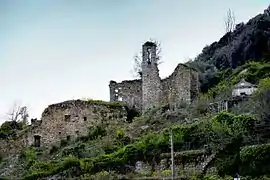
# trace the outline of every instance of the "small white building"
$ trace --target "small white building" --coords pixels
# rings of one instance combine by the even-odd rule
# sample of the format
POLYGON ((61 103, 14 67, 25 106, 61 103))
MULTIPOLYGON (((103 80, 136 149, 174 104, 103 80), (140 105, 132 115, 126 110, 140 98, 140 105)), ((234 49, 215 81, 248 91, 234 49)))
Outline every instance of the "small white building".
POLYGON ((257 90, 257 86, 248 82, 243 79, 233 87, 232 94, 233 97, 240 96, 249 96, 253 94, 253 92, 257 90))

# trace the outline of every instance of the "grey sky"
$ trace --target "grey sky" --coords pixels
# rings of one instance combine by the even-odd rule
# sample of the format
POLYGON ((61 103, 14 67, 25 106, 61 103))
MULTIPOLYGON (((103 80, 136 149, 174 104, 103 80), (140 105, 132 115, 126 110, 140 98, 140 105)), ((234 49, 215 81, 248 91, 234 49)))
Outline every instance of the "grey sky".
POLYGON ((164 62, 160 67, 161 77, 168 76, 178 64, 196 56, 204 46, 218 40, 224 33, 224 17, 229 7, 235 12, 237 22, 246 21, 266 9, 269 3, 265 0, 229 0, 225 1, 207 0, 203 1, 195 0, 82 0, 75 1, 67 0, 26 0, 20 1, 0 0, 0 95, 0 123, 5 120, 5 114, 15 101, 29 107, 31 117, 39 118, 43 110, 50 104, 70 99, 84 97, 109 101, 109 92, 108 85, 110 80, 120 81, 133 78, 131 73, 133 56, 139 51, 143 42, 151 38, 161 41, 162 49, 162 58, 164 62))

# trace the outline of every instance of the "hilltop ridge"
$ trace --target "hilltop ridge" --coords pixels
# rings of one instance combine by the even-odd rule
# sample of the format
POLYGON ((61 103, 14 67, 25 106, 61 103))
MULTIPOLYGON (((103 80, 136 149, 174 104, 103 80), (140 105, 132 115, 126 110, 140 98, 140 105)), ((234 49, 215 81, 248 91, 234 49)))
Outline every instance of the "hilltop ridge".
POLYGON ((244 64, 248 61, 251 60, 265 61, 269 62, 270 52, 270 18, 269 7, 261 14, 257 15, 251 19, 246 23, 240 23, 236 25, 234 30, 225 34, 219 41, 214 42, 210 45, 204 47, 202 51, 195 59, 195 61, 200 61, 215 65, 218 69, 231 68, 235 68, 244 64))

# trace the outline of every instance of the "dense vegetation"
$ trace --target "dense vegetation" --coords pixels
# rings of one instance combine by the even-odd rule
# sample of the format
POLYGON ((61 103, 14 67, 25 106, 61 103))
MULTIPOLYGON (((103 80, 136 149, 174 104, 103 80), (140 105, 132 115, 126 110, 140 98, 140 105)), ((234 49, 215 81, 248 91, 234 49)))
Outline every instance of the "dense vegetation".
POLYGON ((246 24, 242 23, 237 24, 233 32, 229 32, 222 37, 218 42, 215 42, 208 46, 206 46, 195 60, 201 62, 205 62, 209 64, 212 64, 219 69, 235 68, 239 66, 243 65, 249 61, 254 59, 258 60, 262 62, 269 62, 270 51, 269 44, 270 34, 269 30, 270 22, 270 18, 269 13, 266 12, 257 16, 249 20, 246 24))
MULTIPOLYGON (((91 127, 87 136, 80 137, 73 141, 64 140, 47 150, 32 147, 25 149, 13 163, 14 168, 8 177, 21 177, 25 179, 36 179, 46 177, 88 179, 113 179, 122 178, 130 179, 142 176, 162 177, 170 176, 171 172, 168 165, 164 171, 157 171, 156 166, 170 151, 170 133, 173 133, 175 156, 181 163, 184 168, 177 170, 176 174, 186 179, 204 179, 208 180, 229 179, 237 172, 245 179, 270 179, 270 146, 269 142, 270 138, 269 130, 270 114, 270 30, 270 14, 264 13, 253 18, 246 24, 239 24, 234 31, 227 34, 217 42, 203 49, 202 53, 193 61, 186 63, 200 72, 201 94, 197 102, 190 105, 180 101, 174 110, 169 110, 168 104, 157 107, 140 116, 135 112, 131 112, 132 116, 128 122, 119 122, 108 126, 103 122, 91 127), (230 108, 228 112, 216 112, 211 110, 210 103, 224 99, 231 98, 231 89, 242 79, 258 85, 258 90, 247 100, 238 102, 238 106, 230 108), (198 159, 203 155, 214 155, 204 169, 185 168, 191 163, 201 163, 198 159), (135 173, 134 166, 137 161, 143 161, 149 165, 149 169, 135 173)), ((7 136, 18 130, 23 130, 22 126, 16 122, 9 122, 2 125, 0 129, 0 136, 7 136)), ((2 167, 6 167, 11 162, 10 157, 4 157, 0 156, 0 175, 2 167)), ((95 103, 105 103, 97 101, 89 100, 95 103)))
POLYGON ((3 123, 0 127, 0 139, 6 139, 12 137, 14 137, 15 136, 17 131, 19 130, 23 130, 24 126, 25 126, 23 122, 11 121, 7 121, 3 123))

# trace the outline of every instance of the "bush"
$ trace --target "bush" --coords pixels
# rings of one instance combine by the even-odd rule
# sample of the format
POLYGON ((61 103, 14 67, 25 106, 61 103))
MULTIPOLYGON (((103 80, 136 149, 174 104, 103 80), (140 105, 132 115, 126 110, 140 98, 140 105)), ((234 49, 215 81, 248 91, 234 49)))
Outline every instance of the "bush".
POLYGON ((18 130, 22 130, 23 128, 23 123, 21 122, 11 121, 7 121, 3 123, 0 128, 0 139, 5 139, 9 137, 15 137, 17 129, 18 130))
MULTIPOLYGON (((260 81, 258 88, 258 90, 253 93, 252 97, 247 100, 249 101, 246 101, 240 104, 239 107, 233 110, 240 114, 243 113, 248 113, 256 115, 260 121, 258 123, 258 127, 260 128, 257 135, 258 137, 260 136, 265 138, 269 138, 270 136, 269 131, 263 127, 268 127, 270 124, 270 110, 269 112, 270 106, 270 78, 265 78, 260 81)), ((260 141, 265 141, 262 139, 260 139, 260 141)))
POLYGON ((80 167, 80 163, 78 159, 73 157, 67 157, 60 161, 56 161, 40 162, 35 163, 27 173, 27 174, 24 175, 22 179, 25 180, 33 180, 50 176, 51 175, 53 175, 68 169, 72 167, 80 167))
POLYGON ((213 64, 209 64, 204 62, 198 61, 191 61, 187 62, 187 65, 195 69, 199 72, 199 76, 200 88, 201 92, 206 93, 209 89, 213 87, 218 83, 219 83, 220 79, 220 73, 218 72, 213 64))
POLYGON ((65 139, 61 139, 60 144, 61 147, 64 147, 68 145, 68 141, 65 139))
POLYGON ((71 146, 65 147, 62 151, 61 155, 64 157, 68 156, 81 157, 81 153, 82 155, 85 151, 85 144, 80 142, 75 144, 74 144, 71 146))
POLYGON ((208 113, 209 107, 209 102, 205 100, 201 99, 202 100, 199 100, 195 107, 195 112, 193 112, 199 115, 206 115, 208 113))
POLYGON ((219 98, 219 96, 222 98, 231 96, 231 90, 233 86, 234 85, 239 82, 242 78, 246 79, 249 82, 255 84, 259 83, 260 80, 264 78, 270 77, 270 65, 269 63, 265 63, 253 62, 252 61, 248 63, 242 66, 241 66, 229 73, 226 72, 229 70, 223 70, 223 72, 221 72, 226 74, 226 77, 224 74, 221 78, 220 81, 216 86, 211 88, 208 92, 201 96, 201 98, 210 99, 214 99, 219 98))
POLYGON ((93 175, 91 174, 85 174, 82 176, 81 177, 82 179, 97 180, 111 180, 118 179, 117 174, 114 172, 102 171, 100 172, 99 172, 93 175))
POLYGON ((105 136, 106 134, 105 126, 102 124, 89 128, 89 131, 88 136, 89 140, 94 140, 98 138, 99 137, 105 136))
POLYGON ((123 130, 121 129, 117 130, 116 133, 117 139, 121 140, 122 139, 124 138, 125 134, 123 130))
POLYGON ((253 116, 245 115, 236 115, 224 112, 222 112, 210 120, 206 123, 204 133, 208 140, 208 143, 216 155, 213 161, 207 166, 213 166, 217 167, 218 173, 220 175, 230 174, 234 174, 240 162, 239 157, 240 148, 243 144, 244 138, 252 136, 256 120, 253 116))
POLYGON ((20 156, 20 159, 24 160, 25 163, 24 164, 26 169, 30 168, 37 160, 38 159, 37 156, 37 152, 35 148, 28 148, 24 150, 20 156))
POLYGON ((241 160, 241 164, 240 171, 241 174, 246 176, 246 175, 254 177, 270 174, 270 163, 269 165, 270 157, 270 144, 266 144, 262 145, 259 145, 251 147, 247 147, 241 150, 240 156, 241 160))
POLYGON ((265 78, 267 79, 262 79, 260 82, 257 92, 255 92, 253 99, 252 99, 254 103, 253 102, 255 113, 258 114, 260 116, 261 120, 267 123, 269 123, 270 121, 270 110, 269 112, 270 106, 270 78, 265 78))
POLYGON ((108 102, 100 100, 95 100, 88 98, 86 98, 82 100, 77 100, 79 101, 83 101, 93 104, 102 105, 113 108, 117 108, 121 109, 126 106, 125 105, 123 102, 108 102))
POLYGON ((52 154, 58 151, 59 149, 60 148, 54 145, 51 147, 51 148, 49 153, 52 154))

